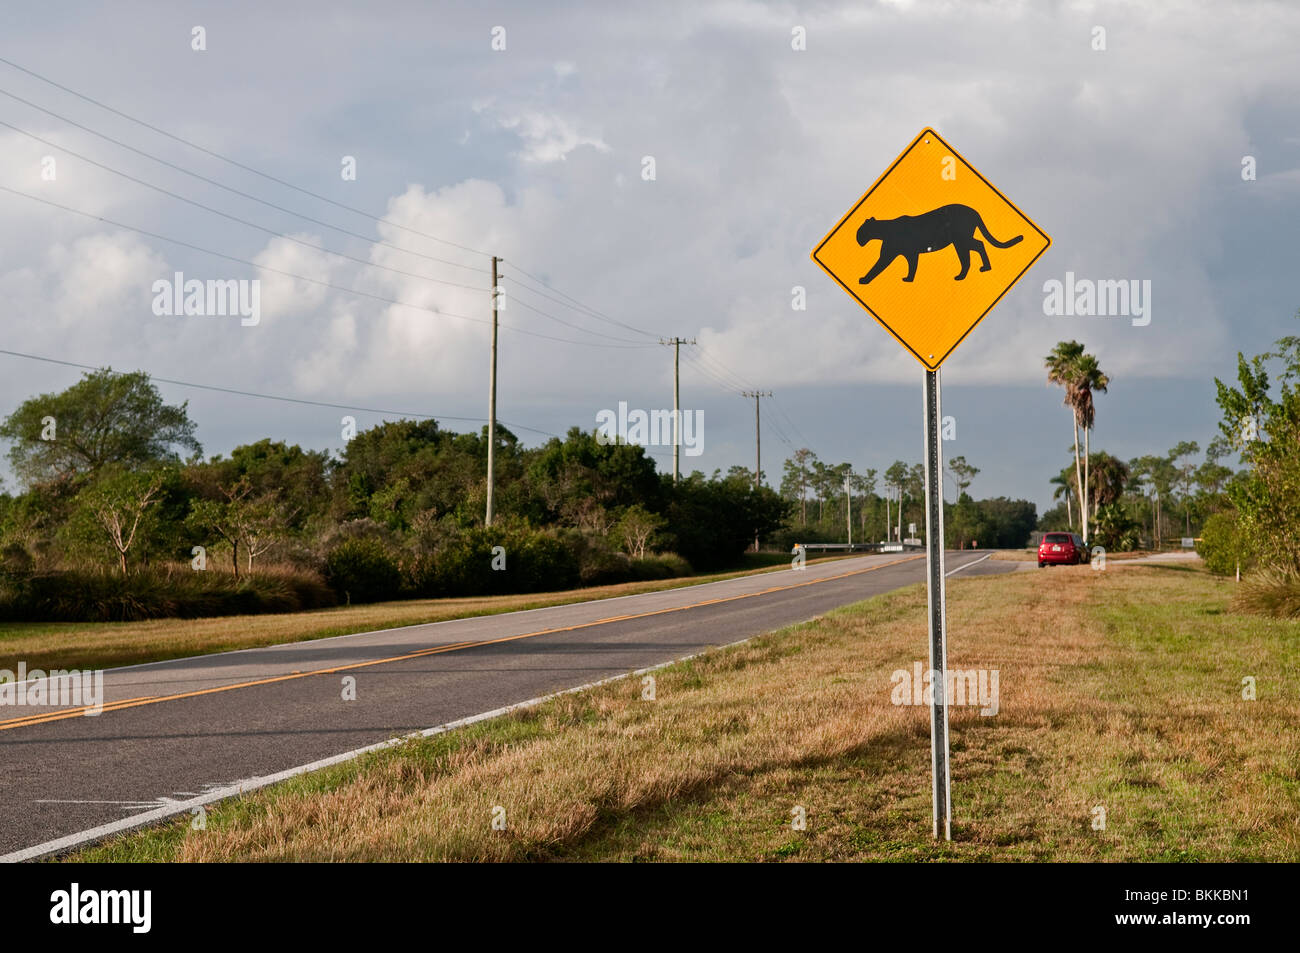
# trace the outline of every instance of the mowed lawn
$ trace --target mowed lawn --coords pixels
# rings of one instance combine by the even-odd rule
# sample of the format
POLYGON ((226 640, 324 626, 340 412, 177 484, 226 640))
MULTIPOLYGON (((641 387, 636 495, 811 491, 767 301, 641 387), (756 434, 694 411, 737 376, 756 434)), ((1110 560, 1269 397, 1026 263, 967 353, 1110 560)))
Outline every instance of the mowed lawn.
POLYGON ((891 673, 926 657, 925 591, 917 585, 656 673, 655 700, 643 700, 641 679, 628 679, 487 722, 401 746, 209 808, 206 830, 194 830, 188 817, 81 852, 71 859, 93 861, 643 860, 840 861, 869 860, 1300 860, 1300 691, 1300 626, 1226 612, 1232 584, 1188 567, 1112 564, 1101 573, 1084 566, 948 581, 951 667, 999 670, 1000 709, 994 717, 955 707, 952 719, 953 842, 931 840, 928 708, 891 705, 891 673), (1242 679, 1254 677, 1258 699, 1242 700, 1242 679), (806 812, 806 830, 791 829, 796 807, 806 812))
MULTIPOLYGON (((781 554, 745 554, 748 566, 729 572, 600 586, 555 592, 497 596, 407 600, 296 612, 192 619, 164 619, 110 623, 0 622, 0 670, 16 671, 20 660, 31 670, 105 668, 251 648, 412 625, 580 602, 699 584, 756 573, 789 569, 789 557, 781 554)), ((842 556, 810 558, 808 562, 847 558, 842 556)))

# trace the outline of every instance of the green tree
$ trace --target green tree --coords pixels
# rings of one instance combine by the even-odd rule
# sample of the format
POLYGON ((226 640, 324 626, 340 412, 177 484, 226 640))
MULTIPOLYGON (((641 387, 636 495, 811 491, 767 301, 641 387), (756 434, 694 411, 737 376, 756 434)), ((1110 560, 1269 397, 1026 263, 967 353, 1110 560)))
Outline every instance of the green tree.
POLYGON ((80 381, 65 390, 27 399, 0 424, 0 436, 13 442, 7 456, 15 473, 29 486, 61 481, 74 482, 91 477, 109 465, 131 471, 179 462, 178 448, 198 454, 202 449, 195 436, 195 425, 188 417, 187 404, 166 405, 145 372, 118 373, 105 369, 87 373, 80 381))
POLYGON ((785 460, 780 494, 787 499, 798 501, 800 508, 800 525, 806 527, 807 523, 806 503, 812 468, 816 460, 815 454, 808 447, 795 450, 791 458, 785 460))
POLYGON ((128 552, 148 531, 147 522, 152 507, 158 502, 166 477, 163 471, 135 472, 113 468, 103 472, 101 480, 78 495, 77 501, 88 523, 96 527, 117 555, 120 571, 124 577, 128 572, 128 552))
POLYGON ((1088 500, 1089 480, 1087 471, 1090 453, 1090 432, 1095 423, 1094 392, 1106 392, 1110 380, 1101 369, 1095 357, 1085 353, 1084 346, 1077 341, 1059 342, 1045 360, 1048 382, 1062 387, 1065 392, 1064 405, 1070 408, 1072 416, 1073 449, 1075 460, 1075 486, 1079 494, 1080 518, 1083 538, 1087 539, 1089 532, 1089 511, 1088 500), (1085 444, 1081 455, 1079 446, 1079 433, 1082 429, 1085 444))
MULTIPOLYGON (((1063 405, 1071 410, 1073 450, 1076 471, 1073 486, 1078 495, 1081 514, 1086 508, 1082 494, 1083 478, 1079 442, 1080 414, 1081 410, 1080 399, 1075 385, 1079 361, 1084 353, 1084 346, 1076 341, 1058 342, 1044 360, 1047 371, 1047 382, 1062 387, 1064 391, 1063 405)), ((1086 537, 1086 518, 1081 515, 1081 522, 1086 537)))
POLYGON ((247 477, 241 477, 232 485, 219 488, 222 499, 198 499, 193 502, 187 522, 197 532, 213 534, 231 546, 232 567, 235 578, 239 576, 239 549, 247 535, 248 507, 248 497, 251 491, 251 484, 247 477))
POLYGON ((1090 456, 1089 476, 1091 483, 1089 494, 1093 507, 1093 515, 1095 519, 1100 507, 1118 502, 1130 480, 1129 467, 1124 462, 1105 452, 1099 452, 1090 456))
POLYGON ((1284 337, 1275 345, 1279 350, 1247 360, 1238 353, 1238 383, 1234 388, 1216 378, 1217 400, 1224 415, 1219 427, 1223 435, 1239 453, 1248 470, 1227 483, 1226 492, 1236 510, 1242 531, 1241 547, 1255 554, 1262 565, 1292 574, 1300 574, 1300 390, 1292 384, 1300 374, 1300 340, 1284 337), (1278 358, 1283 359, 1278 399, 1273 399, 1265 361, 1278 358))
POLYGON ((652 513, 638 503, 625 509, 615 527, 615 534, 619 543, 630 557, 636 559, 644 558, 647 550, 655 536, 666 524, 666 520, 657 514, 652 513))
MULTIPOLYGON (((898 537, 901 541, 901 519, 902 497, 908 478, 908 469, 906 464, 902 461, 897 460, 887 468, 884 475, 884 484, 887 489, 893 489, 898 507, 898 525, 900 529, 898 537)), ((888 523, 888 501, 887 503, 887 525, 888 523)), ((891 531, 893 527, 888 527, 891 531)))
POLYGON ((958 456, 949 460, 949 468, 956 480, 959 498, 969 487, 980 470, 967 462, 964 456, 958 456))
POLYGON ((1189 458, 1201 451, 1196 441, 1182 441, 1169 451, 1168 458, 1176 473, 1176 482, 1185 514, 1185 530, 1187 536, 1191 536, 1191 524, 1190 520, 1192 488, 1194 484, 1195 465, 1189 458))

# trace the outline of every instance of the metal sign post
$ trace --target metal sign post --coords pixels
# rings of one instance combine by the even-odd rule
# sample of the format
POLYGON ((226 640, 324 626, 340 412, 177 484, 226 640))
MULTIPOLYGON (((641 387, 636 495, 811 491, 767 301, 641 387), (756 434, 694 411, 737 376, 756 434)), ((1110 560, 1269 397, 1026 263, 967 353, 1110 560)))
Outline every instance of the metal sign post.
MULTIPOLYGON (((942 471, 940 433, 940 366, 1051 245, 1051 239, 932 128, 925 128, 837 223, 811 254, 811 258, 926 368, 924 395, 926 516, 933 791, 933 836, 951 839, 942 471)), ((903 549, 900 487, 897 548, 903 549)))
POLYGON ((933 835, 937 840, 942 826, 944 840, 951 840, 951 814, 946 662, 946 610, 941 445, 939 428, 941 391, 939 370, 925 370, 924 398, 927 578, 929 637, 929 664, 931 679, 931 723, 933 814, 933 835))

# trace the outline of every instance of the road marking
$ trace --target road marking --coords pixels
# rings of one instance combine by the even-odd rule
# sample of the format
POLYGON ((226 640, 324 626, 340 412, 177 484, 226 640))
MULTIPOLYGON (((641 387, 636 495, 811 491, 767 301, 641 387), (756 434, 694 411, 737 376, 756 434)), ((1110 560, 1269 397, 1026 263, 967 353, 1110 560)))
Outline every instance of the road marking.
POLYGON ((990 553, 980 558, 969 563, 964 564, 946 573, 945 572, 945 577, 950 576, 971 566, 990 558, 993 553, 990 553))
MULTIPOLYGON (((94 706, 84 706, 74 709, 61 709, 57 712, 47 713, 40 713, 18 717, 0 722, 0 729, 23 727, 27 724, 35 724, 49 719, 53 716, 67 713, 71 715, 87 715, 93 717, 94 706)), ((99 711, 110 711, 116 706, 124 705, 129 702, 138 702, 157 697, 155 696, 141 696, 133 699, 126 699, 104 705, 99 711)))
POLYGON ((554 699, 660 670, 701 656, 710 651, 720 651, 740 646, 766 633, 759 633, 751 637, 651 666, 519 702, 346 752, 268 775, 247 779, 220 787, 186 801, 174 801, 150 811, 115 821, 0 856, 0 863, 13 863, 33 860, 100 841, 114 835, 131 831, 233 797, 240 796, 300 775, 352 760, 364 754, 380 751, 414 740, 430 737, 504 715, 517 710, 533 707, 554 699))
MULTIPOLYGON (((106 704, 101 708, 104 713, 246 688, 402 661, 470 648, 498 644, 601 625, 614 620, 624 621, 714 605, 851 577, 924 558, 923 553, 873 566, 787 585, 770 587, 762 590, 656 610, 485 640, 467 641, 432 647, 396 656, 241 682, 205 689, 159 696, 149 696, 106 704)), ((0 731, 86 716, 92 705, 74 709, 66 709, 45 714, 31 715, 0 722, 0 731)))

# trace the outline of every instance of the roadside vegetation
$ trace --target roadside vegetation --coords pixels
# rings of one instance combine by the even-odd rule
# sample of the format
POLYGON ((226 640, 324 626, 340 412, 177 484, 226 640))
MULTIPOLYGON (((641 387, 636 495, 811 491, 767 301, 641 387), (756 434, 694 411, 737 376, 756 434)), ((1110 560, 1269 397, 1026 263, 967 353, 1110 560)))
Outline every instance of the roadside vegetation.
POLYGON ((1190 537, 1210 572, 1242 580, 1231 603, 1233 610, 1296 619, 1300 614, 1300 336, 1280 338, 1268 352, 1249 358, 1238 352, 1236 385, 1214 379, 1221 413, 1217 435, 1203 451, 1196 441, 1180 441, 1166 453, 1133 458, 1126 463, 1104 452, 1091 452, 1089 436, 1095 420, 1094 392, 1105 392, 1110 382, 1093 355, 1076 341, 1060 342, 1045 359, 1048 382, 1063 387, 1073 423, 1073 462, 1052 479, 1060 504, 1042 515, 1037 526, 1040 531, 1079 529, 1090 544, 1114 553, 1164 549, 1190 537), (1240 470, 1223 464, 1236 454, 1240 470))
POLYGON ((0 619, 30 621, 132 621, 164 617, 192 618, 299 610, 398 599, 505 595, 676 577, 737 567, 746 549, 781 526, 790 507, 772 490, 755 486, 750 471, 690 475, 674 483, 639 446, 606 441, 576 428, 535 448, 525 448, 507 428, 497 428, 494 525, 484 526, 487 430, 454 434, 433 421, 398 420, 357 432, 345 417, 344 448, 337 456, 265 438, 204 460, 186 405, 167 405, 146 374, 100 370, 63 391, 29 398, 0 424, 21 492, 0 495, 0 619))
MULTIPOLYGON (((0 669, 16 670, 19 661, 43 670, 105 668, 273 645, 404 626, 574 603, 707 583, 739 576, 790 568, 788 555, 750 552, 741 562, 745 569, 719 574, 697 574, 684 578, 616 584, 549 593, 394 601, 281 614, 262 614, 191 619, 160 619, 106 623, 0 622, 0 669)), ((811 556, 808 563, 845 558, 837 555, 811 556)))
POLYGON ((78 852, 75 861, 968 860, 1300 861, 1300 742, 1292 728, 1299 714, 1300 634, 1290 622, 1227 613, 1233 584, 1195 568, 1117 564, 1100 573, 1086 566, 949 581, 950 666, 1000 670, 999 711, 988 718, 966 707, 952 709, 954 841, 931 839, 928 708, 891 705, 891 673, 925 658, 925 588, 911 587, 659 671, 654 702, 642 700, 640 681, 629 679, 372 755, 209 808, 206 830, 192 830, 189 817, 78 852), (491 826, 495 808, 504 808, 505 830, 491 826), (806 813, 806 830, 793 828, 797 807, 806 813), (1248 676, 1258 696, 1244 698, 1248 676))

